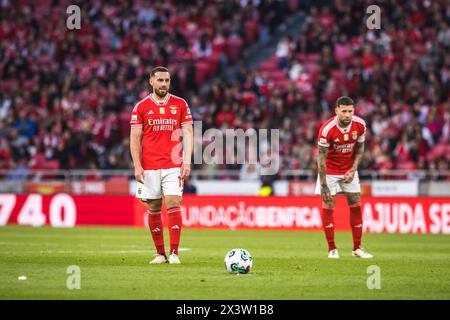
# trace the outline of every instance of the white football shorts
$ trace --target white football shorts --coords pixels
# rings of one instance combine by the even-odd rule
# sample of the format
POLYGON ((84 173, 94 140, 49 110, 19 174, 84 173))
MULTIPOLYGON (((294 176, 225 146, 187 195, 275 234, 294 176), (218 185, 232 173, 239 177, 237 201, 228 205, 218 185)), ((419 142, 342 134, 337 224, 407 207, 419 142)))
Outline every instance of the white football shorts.
MULTIPOLYGON (((351 193, 360 193, 361 190, 358 172, 356 172, 353 180, 349 183, 344 183, 343 181, 344 175, 326 175, 326 179, 327 185, 330 190, 331 195, 335 195, 338 193, 346 192, 351 193)), ((320 177, 318 175, 316 184, 315 193, 316 195, 320 195, 321 193, 320 177)))
POLYGON ((180 166, 175 168, 151 170, 144 170, 144 184, 137 182, 136 189, 136 197, 143 200, 152 199, 161 199, 163 195, 173 195, 182 196, 183 190, 183 181, 181 177, 181 170, 180 166))

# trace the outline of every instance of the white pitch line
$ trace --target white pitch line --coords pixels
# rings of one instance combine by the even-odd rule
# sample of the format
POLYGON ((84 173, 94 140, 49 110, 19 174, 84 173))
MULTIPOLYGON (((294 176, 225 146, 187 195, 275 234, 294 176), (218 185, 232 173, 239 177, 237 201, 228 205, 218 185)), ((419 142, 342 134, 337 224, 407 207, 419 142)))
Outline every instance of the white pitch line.
MULTIPOLYGON (((72 254, 76 253, 95 254, 122 254, 145 253, 153 253, 152 249, 148 249, 146 250, 99 250, 95 251, 91 250, 80 250, 76 251, 72 250, 40 250, 39 252, 42 254, 72 254)), ((13 252, 7 251, 3 251, 3 252, 0 250, 1 253, 6 254, 16 254, 19 252, 15 251, 13 252)), ((182 252, 190 251, 193 249, 189 248, 179 248, 179 251, 182 252)), ((20 253, 36 253, 36 251, 20 251, 20 253)))

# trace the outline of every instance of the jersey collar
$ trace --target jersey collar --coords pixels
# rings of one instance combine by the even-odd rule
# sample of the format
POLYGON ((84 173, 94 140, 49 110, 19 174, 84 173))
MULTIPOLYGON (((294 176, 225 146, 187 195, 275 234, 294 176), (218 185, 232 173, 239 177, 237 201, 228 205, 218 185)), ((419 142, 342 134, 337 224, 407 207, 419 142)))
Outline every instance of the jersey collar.
POLYGON ((341 128, 338 121, 338 117, 336 116, 335 115, 335 120, 336 126, 342 134, 343 133, 349 133, 350 129, 352 125, 353 117, 352 119, 348 126, 344 128, 341 128))
POLYGON ((149 94, 150 99, 157 105, 160 106, 165 106, 170 98, 171 95, 168 93, 163 101, 159 101, 155 100, 152 96, 152 94, 149 94))

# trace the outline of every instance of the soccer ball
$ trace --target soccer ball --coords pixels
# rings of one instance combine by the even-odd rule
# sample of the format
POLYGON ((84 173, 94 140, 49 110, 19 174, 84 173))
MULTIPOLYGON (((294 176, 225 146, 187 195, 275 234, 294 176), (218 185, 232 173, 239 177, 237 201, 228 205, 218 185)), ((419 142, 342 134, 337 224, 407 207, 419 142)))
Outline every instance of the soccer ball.
POLYGON ((249 273, 251 269, 253 264, 253 260, 251 254, 247 250, 238 248, 231 250, 226 254, 224 262, 225 262, 225 267, 228 272, 234 274, 245 274, 249 273))

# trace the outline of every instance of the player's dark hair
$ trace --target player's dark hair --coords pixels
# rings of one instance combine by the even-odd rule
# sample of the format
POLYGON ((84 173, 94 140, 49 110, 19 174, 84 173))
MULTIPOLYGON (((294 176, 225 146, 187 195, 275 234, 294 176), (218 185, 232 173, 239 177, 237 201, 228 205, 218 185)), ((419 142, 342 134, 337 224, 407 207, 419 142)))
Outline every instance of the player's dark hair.
POLYGON ((154 68, 153 68, 150 73, 150 77, 153 77, 156 73, 157 72, 168 72, 169 74, 169 70, 166 67, 158 66, 154 68))
POLYGON ((341 96, 343 97, 339 97, 336 101, 336 107, 338 107, 342 105, 355 105, 353 100, 350 97, 346 96, 341 96))

